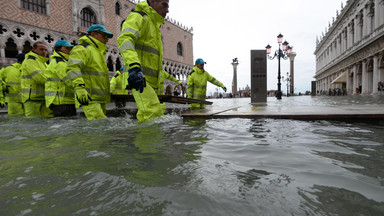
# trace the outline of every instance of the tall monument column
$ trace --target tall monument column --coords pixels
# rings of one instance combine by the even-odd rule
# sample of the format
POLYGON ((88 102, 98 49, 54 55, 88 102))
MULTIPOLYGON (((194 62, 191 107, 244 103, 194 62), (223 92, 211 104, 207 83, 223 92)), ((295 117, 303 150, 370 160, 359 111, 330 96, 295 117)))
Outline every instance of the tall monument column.
POLYGON ((290 64, 290 77, 291 75, 290 80, 290 95, 294 96, 294 59, 296 55, 296 54, 297 53, 293 52, 289 54, 290 64))
POLYGON ((232 63, 231 63, 233 66, 233 75, 232 90, 233 97, 236 97, 237 93, 237 66, 239 65, 238 60, 237 58, 234 58, 232 63))

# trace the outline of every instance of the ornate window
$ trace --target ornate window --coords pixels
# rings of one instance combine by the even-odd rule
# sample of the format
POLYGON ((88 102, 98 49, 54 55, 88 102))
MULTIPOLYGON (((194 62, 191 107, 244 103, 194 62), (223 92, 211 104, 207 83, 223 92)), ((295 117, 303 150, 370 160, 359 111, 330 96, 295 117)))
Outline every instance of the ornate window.
POLYGON ((115 11, 116 15, 120 15, 120 8, 121 10, 120 4, 121 3, 117 2, 115 4, 115 11))
POLYGON ((183 48, 181 42, 178 42, 177 47, 177 55, 182 56, 183 56, 183 48))
POLYGON ((113 62, 111 56, 109 56, 107 60, 107 66, 109 71, 114 71, 113 68, 113 62))
POLYGON ((81 26, 84 27, 88 28, 90 26, 94 24, 96 24, 96 16, 94 12, 89 8, 84 8, 81 10, 80 17, 81 15, 80 21, 81 19, 81 26))
POLYGON ((14 40, 15 39, 9 38, 8 38, 6 43, 4 44, 6 44, 5 51, 5 57, 14 58, 18 53, 17 46, 14 40))
POLYGON ((22 51, 23 53, 27 53, 32 50, 32 47, 30 42, 28 41, 26 41, 23 46, 23 50, 22 51))
POLYGON ((21 4, 22 8, 32 11, 44 14, 46 14, 47 7, 46 6, 46 0, 21 0, 21 4))

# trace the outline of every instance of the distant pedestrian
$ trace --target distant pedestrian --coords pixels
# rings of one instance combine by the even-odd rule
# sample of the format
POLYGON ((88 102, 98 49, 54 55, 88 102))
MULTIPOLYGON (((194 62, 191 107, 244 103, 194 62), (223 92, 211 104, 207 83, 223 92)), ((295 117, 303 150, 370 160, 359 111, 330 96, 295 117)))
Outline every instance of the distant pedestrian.
POLYGON ((378 94, 382 94, 383 87, 383 83, 384 82, 380 81, 378 83, 378 94))

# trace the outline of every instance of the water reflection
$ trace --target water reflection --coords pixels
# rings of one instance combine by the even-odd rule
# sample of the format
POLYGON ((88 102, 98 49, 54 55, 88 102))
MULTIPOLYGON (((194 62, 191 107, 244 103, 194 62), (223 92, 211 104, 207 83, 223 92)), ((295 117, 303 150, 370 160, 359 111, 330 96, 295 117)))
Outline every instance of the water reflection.
MULTIPOLYGON (((83 118, 32 119, 12 118, 0 114, 0 215, 358 215, 383 215, 384 192, 383 171, 384 136, 382 132, 384 124, 379 122, 304 121, 281 119, 183 119, 174 113, 152 122, 142 124, 127 116, 113 117, 96 121, 87 121, 83 118), (359 206, 360 210, 352 211, 353 206, 359 206)), ((333 101, 313 99, 309 97, 292 97, 271 103, 267 106, 284 106, 288 104, 339 104, 347 102, 340 98, 333 101)), ((224 99, 216 101, 225 105, 249 103, 249 101, 236 99, 230 102, 224 99)))
POLYGON ((384 209, 384 203, 375 201, 367 198, 358 193, 341 188, 332 187, 319 185, 314 185, 310 191, 302 190, 299 193, 305 201, 302 204, 304 212, 308 215, 348 215, 352 216, 356 215, 383 215, 384 209))

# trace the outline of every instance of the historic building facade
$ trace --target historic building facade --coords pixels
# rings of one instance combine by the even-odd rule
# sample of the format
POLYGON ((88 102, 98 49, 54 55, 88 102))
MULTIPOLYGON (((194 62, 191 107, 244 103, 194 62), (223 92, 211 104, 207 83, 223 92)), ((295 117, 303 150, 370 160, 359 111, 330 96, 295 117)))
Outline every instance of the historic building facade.
POLYGON ((372 94, 378 94, 378 82, 384 80, 384 0, 347 0, 345 7, 341 4, 341 11, 336 14, 325 33, 316 41, 316 49, 314 53, 316 57, 316 72, 315 76, 316 82, 316 94, 327 94, 332 93, 353 95, 354 94, 361 94, 365 95, 372 94))
MULTIPOLYGON (((122 24, 128 15, 135 7, 138 1, 134 0, 27 0, 1 0, 0 21, 0 68, 11 64, 15 61, 14 57, 17 53, 30 51, 34 42, 39 41, 43 41, 48 45, 49 53, 52 54, 53 48, 57 40, 63 39, 68 40, 71 44, 76 45, 79 37, 83 36, 90 25, 95 24, 102 24, 115 35, 107 44, 109 48, 107 52, 106 59, 111 77, 122 66, 123 62, 118 50, 116 39, 120 33, 122 24)), ((186 85, 188 73, 192 70, 193 64, 193 29, 184 26, 171 18, 167 17, 165 23, 161 28, 164 50, 163 69, 180 80, 186 85)), ((173 93, 176 88, 181 93, 180 87, 175 83, 165 80, 164 91, 169 94, 173 93)))

